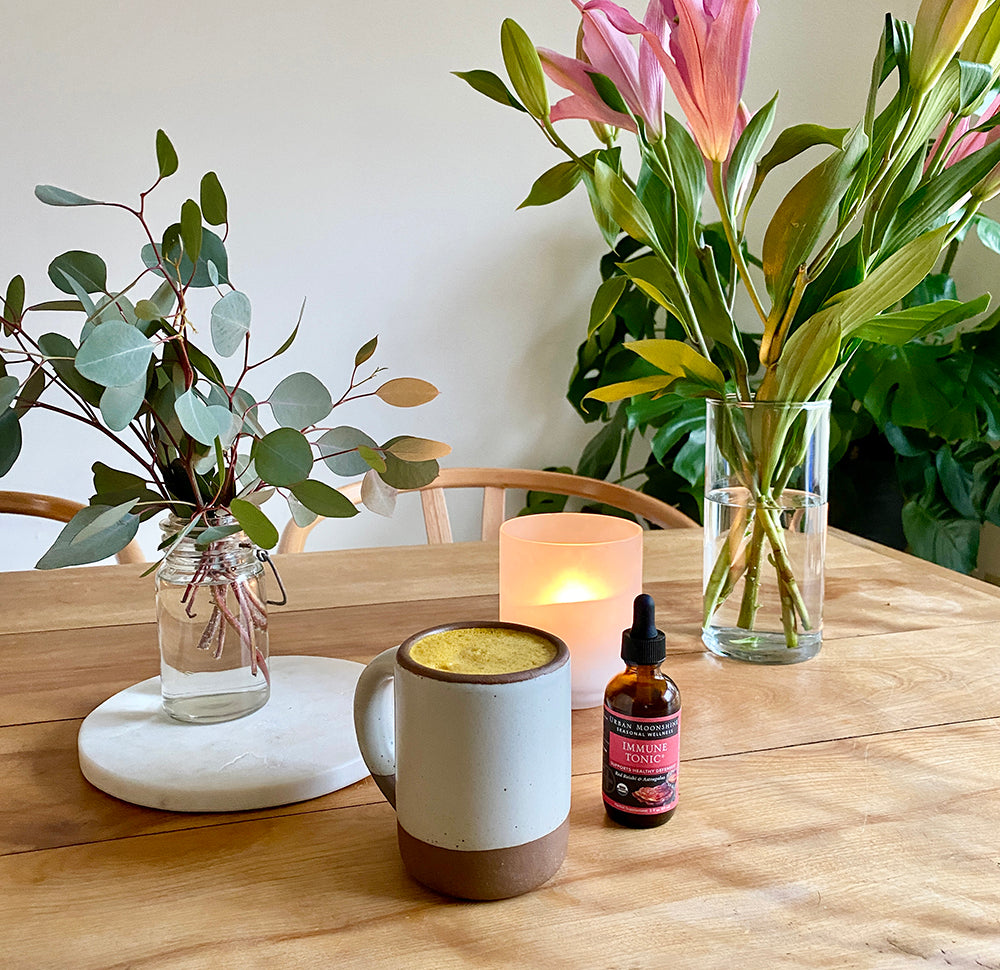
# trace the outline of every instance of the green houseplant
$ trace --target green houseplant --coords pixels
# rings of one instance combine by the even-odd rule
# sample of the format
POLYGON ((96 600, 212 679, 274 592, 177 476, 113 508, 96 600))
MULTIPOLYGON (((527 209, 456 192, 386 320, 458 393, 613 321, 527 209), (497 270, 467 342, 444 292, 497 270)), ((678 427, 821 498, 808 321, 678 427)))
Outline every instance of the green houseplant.
MULTIPOLYGON (((69 522, 37 564, 42 569, 96 562, 121 550, 135 535, 141 520, 167 512, 159 580, 180 589, 172 608, 161 608, 161 653, 184 654, 181 643, 247 674, 253 684, 267 680, 266 601, 259 562, 247 562, 246 549, 268 550, 276 545, 279 532, 261 506, 277 492, 300 524, 322 516, 353 516, 358 510, 342 493, 316 475, 320 468, 339 476, 364 476, 363 502, 377 511, 390 514, 396 490, 433 481, 447 446, 425 438, 398 436, 379 444, 361 430, 329 421, 331 413, 349 402, 372 397, 401 408, 424 404, 438 394, 432 384, 413 378, 380 379, 382 369, 370 365, 378 340, 364 342, 351 363, 346 389, 335 399, 320 380, 307 372, 290 373, 259 399, 249 390, 255 369, 287 352, 298 333, 302 312, 284 343, 259 360, 251 358, 251 302, 234 284, 226 247, 229 227, 228 200, 214 172, 201 179, 199 197, 182 202, 178 221, 155 233, 146 215, 146 198, 178 169, 177 154, 161 130, 156 137, 157 176, 135 205, 99 201, 44 184, 34 191, 43 204, 65 207, 106 206, 133 217, 140 242, 140 268, 124 285, 111 287, 105 260, 93 253, 72 250, 53 259, 47 273, 64 298, 28 304, 22 276, 13 277, 4 297, 0 354, 0 477, 14 465, 33 412, 46 409, 116 441, 130 462, 125 470, 95 462, 91 502, 69 522), (41 325, 53 313, 76 314, 79 330, 76 339, 41 325), (189 563, 178 580, 169 561, 174 552, 189 563), (205 604, 199 603, 199 588, 207 588, 205 604), (165 635, 168 614, 174 632, 165 635)), ((202 667, 183 657, 162 667, 189 672, 202 667)))
MULTIPOLYGON (((539 178, 522 205, 549 204, 584 184, 599 228, 612 248, 625 233, 632 240, 597 294, 588 340, 610 348, 620 302, 637 292, 661 309, 663 328, 629 333, 621 355, 584 397, 606 404, 630 400, 652 419, 668 397, 676 407, 701 397, 722 403, 720 448, 728 466, 720 490, 742 507, 706 541, 704 638, 719 653, 782 662, 775 640, 783 639, 789 659, 801 659, 819 646, 821 622, 801 597, 803 562, 816 559, 814 549, 796 564, 791 549, 809 516, 795 512, 802 499, 825 508, 825 493, 788 495, 807 435, 791 405, 827 400, 863 342, 896 347, 932 333, 949 333, 985 309, 989 297, 901 305, 1000 189, 1000 146, 991 136, 999 61, 1000 5, 989 0, 924 0, 913 26, 888 15, 880 38, 867 102, 854 128, 794 125, 770 140, 776 97, 752 114, 740 103, 757 6, 754 0, 651 0, 642 21, 609 0, 573 0, 581 16, 575 58, 534 46, 516 22, 504 21, 500 43, 511 87, 488 70, 459 75, 484 95, 525 114, 565 159, 539 178), (749 215, 769 174, 815 148, 824 152, 779 202, 759 242, 748 238, 749 215), (585 151, 571 146, 556 126, 569 117, 589 120, 599 145, 585 151), (638 167, 634 172, 616 140, 622 130, 634 135, 638 167), (663 93, 668 84, 681 106, 687 126, 663 111, 663 93), (737 326, 737 290, 753 309, 754 325, 737 326), (717 614, 732 600, 739 618, 721 630, 717 614), (553 105, 549 100, 545 75, 570 94, 553 105), (701 216, 706 193, 719 213, 715 224, 701 216), (763 405, 741 433, 737 414, 750 414, 763 405)), ((642 421, 621 410, 619 423, 642 421)))

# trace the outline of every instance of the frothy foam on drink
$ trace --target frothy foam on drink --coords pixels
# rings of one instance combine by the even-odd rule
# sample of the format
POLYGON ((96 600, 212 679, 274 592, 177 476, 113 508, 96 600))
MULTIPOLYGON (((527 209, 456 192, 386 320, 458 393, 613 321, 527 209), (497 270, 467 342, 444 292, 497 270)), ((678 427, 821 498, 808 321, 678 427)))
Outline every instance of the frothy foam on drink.
POLYGON ((421 665, 446 672, 479 675, 510 673, 542 666, 552 660, 556 654, 555 646, 544 638, 529 632, 499 628, 479 628, 471 627, 448 630, 430 634, 417 641, 410 649, 411 658, 421 665))

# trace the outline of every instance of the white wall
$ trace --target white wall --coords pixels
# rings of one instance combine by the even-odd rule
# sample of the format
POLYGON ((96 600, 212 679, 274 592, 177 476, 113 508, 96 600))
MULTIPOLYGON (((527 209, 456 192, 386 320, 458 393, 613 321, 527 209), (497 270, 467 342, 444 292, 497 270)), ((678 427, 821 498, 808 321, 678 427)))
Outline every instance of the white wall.
MULTIPOLYGON (((48 208, 33 200, 33 185, 45 181, 97 197, 131 200, 155 176, 154 132, 162 126, 176 145, 182 168, 158 194, 158 225, 166 224, 208 168, 216 170, 229 196, 232 226, 228 247, 233 281, 253 299, 255 345, 261 357, 288 334, 303 296, 309 303, 298 345, 254 387, 262 395, 289 370, 312 370, 337 393, 359 345, 377 332, 388 376, 421 376, 436 383, 443 393, 433 404, 407 413, 370 401, 334 412, 338 422, 361 426, 377 438, 407 431, 449 441, 454 447, 451 464, 572 465, 589 434, 564 399, 565 384, 582 334, 603 248, 582 192, 550 208, 514 211, 537 175, 559 159, 525 117, 477 95, 450 71, 500 67, 498 28, 504 15, 517 19, 538 44, 571 51, 578 19, 569 0, 357 4, 338 0, 288 0, 280 5, 254 0, 176 0, 171 5, 54 0, 8 12, 0 39, 5 94, 0 105, 0 285, 19 271, 27 277, 30 302, 53 296, 45 271, 51 257, 74 247, 104 254, 114 279, 124 281, 135 265, 141 240, 121 213, 48 208)), ((860 113, 884 9, 872 0, 762 0, 746 98, 753 110, 780 88, 778 126, 806 120, 846 126, 860 113)), ((113 446, 63 420, 33 413, 24 421, 25 451, 0 486, 87 498, 95 458, 124 467, 113 446)), ((420 527, 365 515, 316 530, 316 547, 421 540, 420 527)), ((0 569, 30 568, 57 527, 6 517, 0 524, 0 569)), ((894 0, 894 13, 913 19, 917 0, 894 0)))

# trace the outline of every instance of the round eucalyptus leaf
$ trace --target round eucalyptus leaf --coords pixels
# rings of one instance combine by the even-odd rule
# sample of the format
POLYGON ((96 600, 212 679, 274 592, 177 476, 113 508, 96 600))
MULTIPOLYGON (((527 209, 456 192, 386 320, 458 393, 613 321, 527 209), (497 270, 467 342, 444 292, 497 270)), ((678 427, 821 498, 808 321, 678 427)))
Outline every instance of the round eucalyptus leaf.
POLYGON ((358 451, 359 456, 367 463, 370 468, 381 474, 386 471, 386 465, 384 457, 376 450, 366 446, 359 446, 358 451))
POLYGON ((123 322, 111 321, 94 329, 82 344, 76 356, 76 370, 86 378, 106 387, 123 387, 133 383, 143 377, 153 353, 153 346, 136 328, 123 322))
MULTIPOLYGON (((203 228, 200 252, 196 266, 192 266, 191 260, 185 255, 181 256, 179 276, 172 264, 166 263, 166 273, 158 265, 157 253, 152 244, 146 244, 141 251, 141 259, 146 267, 154 270, 158 275, 166 276, 168 272, 175 283, 186 283, 190 279, 190 286, 197 288, 210 287, 214 285, 208 273, 207 264, 210 260, 215 266, 220 283, 228 283, 228 258, 222 240, 211 230, 203 228)), ((179 224, 175 224, 167 230, 174 229, 176 233, 171 233, 171 238, 179 238, 180 228, 179 224)))
POLYGON ((293 520, 300 528, 304 528, 312 524, 318 517, 316 513, 308 509, 297 500, 291 492, 287 497, 287 503, 293 520))
POLYGON ((96 562, 114 555, 122 549, 135 537, 139 524, 139 516, 128 511, 135 502, 131 501, 113 508, 99 505, 89 506, 77 512, 60 533, 53 544, 35 566, 39 569, 50 569, 96 562))
POLYGON ((88 293, 105 293, 107 288, 107 268, 103 259, 98 255, 82 251, 69 251, 55 258, 48 267, 48 275, 55 286, 62 292, 76 295, 73 286, 67 281, 66 276, 72 277, 88 293))
POLYGON ((281 381, 270 395, 268 400, 275 418, 281 426, 302 429, 316 424, 328 416, 333 407, 331 395, 324 385, 312 375, 304 372, 299 372, 290 375, 281 381))
POLYGON ((207 405, 199 398, 193 389, 189 389, 177 397, 173 408, 183 429, 190 437, 204 445, 212 446, 217 438, 221 440, 223 447, 227 447, 232 441, 240 425, 239 419, 228 408, 217 405, 207 405))
POLYGON ((20 452, 22 445, 22 436, 17 412, 11 409, 0 412, 0 477, 6 474, 14 464, 20 452))
POLYGON ((397 490, 383 481, 381 477, 372 469, 365 477, 362 482, 361 495, 362 502, 367 509, 383 517, 391 517, 395 510, 397 490))
POLYGON ((279 536, 278 531, 270 520, 256 505, 243 499, 234 499, 230 504, 230 511, 236 518, 245 533, 257 546, 267 549, 273 548, 277 544, 279 536))
POLYGON ((310 479, 293 486, 291 490, 296 499, 304 506, 314 512, 325 517, 351 517, 357 514, 358 510, 354 503, 341 492, 325 483, 310 479))
POLYGON ((382 447, 386 465, 386 471, 379 473, 382 479, 388 484, 399 490, 419 488, 429 484, 436 478, 439 472, 439 466, 437 460, 417 461, 405 461, 396 457, 390 450, 403 436, 399 436, 386 442, 382 447))
POLYGON ((447 456, 451 451, 451 447, 444 443, 432 439, 410 436, 403 436, 397 439, 389 449, 391 454, 405 461, 420 461, 438 459, 447 456))
POLYGON ((162 314, 159 307, 151 300, 144 299, 138 301, 135 305, 134 312, 139 320, 148 321, 152 321, 162 318, 162 314))
POLYGON ((203 176, 200 185, 200 193, 201 207, 206 221, 211 225, 218 225, 226 223, 228 218, 226 196, 217 175, 213 170, 203 176))
POLYGON ((249 298, 240 291, 232 290, 215 303, 211 312, 211 338, 216 351, 224 357, 229 357, 240 348, 249 330, 251 321, 251 306, 249 298))
POLYGON ((158 129, 156 135, 156 152, 159 174, 161 178, 166 178, 174 174, 178 167, 178 158, 175 150, 169 138, 162 129, 158 129))
POLYGON ((256 442, 253 451, 254 468, 257 474, 264 482, 278 487, 295 485, 309 477, 313 464, 312 452, 308 441, 302 433, 291 428, 284 427, 271 432, 256 442))
POLYGON ((374 449, 378 447, 376 441, 363 432, 350 426, 339 426, 324 433, 317 441, 321 455, 327 467, 336 474, 343 477, 355 477, 363 475, 368 471, 370 466, 358 452, 358 447, 362 446, 374 449))
POLYGON ((9 375, 0 378, 0 412, 4 412, 16 398, 20 387, 20 383, 16 377, 9 375))
POLYGON ((206 260, 206 270, 213 286, 218 287, 219 283, 218 269, 211 260, 206 260))
POLYGON ((99 404, 103 390, 102 386, 81 376, 76 369, 74 362, 77 352, 77 348, 70 339, 59 333, 48 333, 38 337, 38 346, 65 385, 77 393, 91 405, 99 404))
POLYGON ((136 415, 143 403, 147 384, 145 373, 142 378, 132 384, 121 387, 107 387, 100 397, 100 409, 105 423, 112 431, 123 431, 136 415))
POLYGON ((185 253, 192 262, 197 262, 202 244, 203 231, 200 208, 195 200, 189 199, 183 203, 181 210, 181 236, 185 253))
POLYGON ((230 536, 242 531, 242 527, 238 524, 229 524, 231 525, 215 526, 206 529, 197 536, 196 548, 201 549, 206 549, 211 543, 223 538, 230 536))

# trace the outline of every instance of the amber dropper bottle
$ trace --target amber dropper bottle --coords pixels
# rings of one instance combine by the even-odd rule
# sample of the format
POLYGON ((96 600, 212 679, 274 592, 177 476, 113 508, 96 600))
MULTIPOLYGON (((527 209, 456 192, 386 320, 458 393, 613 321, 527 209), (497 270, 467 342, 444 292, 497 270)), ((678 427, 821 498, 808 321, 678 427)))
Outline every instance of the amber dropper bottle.
POLYGON ((677 789, 679 762, 680 696, 677 685, 659 668, 666 655, 664 634, 656 628, 654 602, 648 594, 640 594, 634 601, 632 629, 623 631, 621 655, 627 668, 611 680, 605 692, 603 743, 603 800, 607 814, 615 823, 634 828, 649 828, 662 825, 673 815, 677 805, 677 789))

